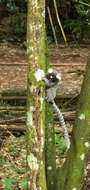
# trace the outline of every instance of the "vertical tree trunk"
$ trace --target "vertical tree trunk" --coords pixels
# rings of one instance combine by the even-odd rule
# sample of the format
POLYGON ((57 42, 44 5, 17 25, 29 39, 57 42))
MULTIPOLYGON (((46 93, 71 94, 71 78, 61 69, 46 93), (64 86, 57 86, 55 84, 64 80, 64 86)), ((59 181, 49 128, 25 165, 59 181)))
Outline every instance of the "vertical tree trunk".
POLYGON ((63 168, 60 170, 58 170, 57 177, 57 183, 56 190, 80 190, 82 189, 82 185, 84 174, 84 170, 86 162, 85 158, 87 154, 90 147, 89 141, 90 125, 90 57, 89 57, 84 80, 81 91, 77 114, 74 127, 73 128, 71 140, 71 147, 67 155, 67 158, 63 168))
POLYGON ((53 112, 52 107, 49 103, 47 103, 46 108, 46 133, 45 131, 46 137, 45 152, 45 156, 46 168, 46 172, 47 186, 48 190, 55 190, 56 174, 56 155, 55 140, 54 124, 53 116, 53 112))
POLYGON ((28 8, 27 29, 27 44, 28 64, 28 77, 27 98, 27 122, 26 120, 27 126, 27 133, 26 137, 27 143, 27 168, 28 186, 28 190, 37 190, 35 189, 42 190, 46 190, 47 188, 46 184, 45 165, 45 87, 42 81, 43 76, 44 78, 46 68, 45 53, 45 1, 39 0, 28 0, 28 8))
MULTIPOLYGON (((45 116, 46 114, 45 125, 45 162, 46 172, 47 188, 49 190, 55 190, 56 174, 56 154, 55 139, 54 125, 53 112, 52 106, 47 102, 46 103, 46 112, 45 116)), ((46 66, 48 71, 49 65, 49 55, 48 50, 47 39, 46 42, 46 66)))

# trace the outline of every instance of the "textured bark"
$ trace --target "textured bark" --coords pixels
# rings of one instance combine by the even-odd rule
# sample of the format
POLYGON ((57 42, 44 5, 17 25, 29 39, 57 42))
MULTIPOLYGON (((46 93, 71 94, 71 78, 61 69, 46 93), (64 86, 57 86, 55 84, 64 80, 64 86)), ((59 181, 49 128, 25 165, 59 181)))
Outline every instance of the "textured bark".
POLYGON ((45 50, 45 1, 39 0, 32 0, 34 1, 28 0, 28 8, 27 29, 27 44, 28 64, 28 77, 27 98, 27 122, 26 120, 27 128, 27 134, 26 138, 27 142, 27 168, 28 186, 28 190, 45 190, 47 189, 46 185, 45 164, 45 87, 42 81, 43 75, 44 77, 46 67, 45 50))
POLYGON ((82 188, 82 184, 84 175, 84 171, 86 162, 86 159, 85 158, 87 154, 90 147, 89 141, 90 135, 89 129, 90 131, 90 57, 89 57, 85 75, 81 91, 80 98, 78 105, 78 108, 75 123, 72 133, 71 142, 71 147, 67 155, 67 158, 65 163, 62 169, 59 169, 57 173, 57 184, 56 189, 59 190, 81 190, 82 188))
MULTIPOLYGON (((54 125, 53 116, 53 110, 51 105, 47 102, 46 103, 46 117, 45 124, 46 122, 45 129, 45 162, 46 172, 47 188, 49 190, 55 190, 55 186, 56 178, 55 180, 56 172, 56 156, 55 141, 54 125)), ((47 71, 49 67, 49 59, 48 46, 46 41, 46 55, 47 71)))
POLYGON ((56 156, 55 141, 54 123, 53 117, 53 113, 52 106, 48 103, 47 102, 46 109, 46 133, 45 131, 46 136, 46 140, 45 153, 46 169, 46 173, 47 185, 47 189, 50 190, 55 190, 56 174, 56 156))

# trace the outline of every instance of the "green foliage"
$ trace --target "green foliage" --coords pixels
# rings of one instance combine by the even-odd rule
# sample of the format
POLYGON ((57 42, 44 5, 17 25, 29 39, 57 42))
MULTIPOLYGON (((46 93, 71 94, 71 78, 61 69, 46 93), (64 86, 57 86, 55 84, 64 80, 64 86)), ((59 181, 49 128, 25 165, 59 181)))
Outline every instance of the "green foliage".
POLYGON ((57 135, 55 135, 55 143, 58 144, 57 150, 57 154, 61 157, 63 157, 66 153, 67 147, 65 143, 65 140, 62 136, 61 138, 57 135))
POLYGON ((78 0, 78 2, 74 0, 75 1, 72 1, 73 8, 70 10, 72 14, 72 18, 70 15, 69 18, 64 21, 64 26, 65 30, 71 32, 69 33, 74 34, 74 38, 78 39, 79 40, 84 39, 88 39, 90 36, 90 32, 88 24, 89 22, 89 13, 90 15, 89 11, 90 13, 88 6, 87 8, 84 4, 80 4, 78 0))
MULTIPOLYGON (((61 22, 63 27, 66 34, 71 37, 70 39, 78 40, 89 39, 90 37, 89 23, 90 17, 90 12, 88 4, 88 0, 67 0, 69 1, 63 0, 57 0, 57 2, 58 10, 61 22)), ((58 23, 56 19, 56 14, 53 6, 49 5, 52 14, 52 18, 54 23, 54 25, 57 35, 57 39, 60 39, 60 35, 62 38, 62 35, 59 26, 58 28, 58 23)), ((48 32, 47 30, 47 32, 49 35, 50 37, 50 31, 48 32)))
POLYGON ((17 168, 16 171, 18 173, 25 173, 26 170, 25 169, 21 169, 17 168))
POLYGON ((18 7, 16 5, 14 0, 8 0, 7 3, 7 7, 9 12, 14 13, 14 12, 18 11, 18 7))
POLYGON ((0 106, 10 107, 10 104, 6 103, 2 100, 0 102, 0 106))
MULTIPOLYGON (((62 25, 67 36, 70 36, 70 39, 79 40, 86 39, 87 41, 90 37, 90 32, 89 27, 90 23, 90 10, 88 4, 88 0, 67 0, 69 1, 63 0, 57 0, 57 5, 60 18, 62 25)), ((14 36, 16 41, 16 37, 24 41, 25 39, 26 32, 26 28, 27 6, 27 0, 6 0, 0 0, 0 4, 5 4, 5 10, 7 14, 10 18, 10 23, 5 26, 7 32, 4 38, 5 42, 9 41, 9 36, 14 36)), ((61 31, 58 25, 58 22, 57 22, 55 10, 52 2, 52 6, 51 4, 51 0, 50 2, 49 0, 48 5, 50 8, 51 13, 58 40, 60 41, 60 35, 62 39, 62 36, 61 31)), ((46 11, 46 25, 48 37, 48 43, 52 43, 53 41, 53 36, 52 31, 49 20, 47 10, 46 11)), ((2 37, 4 34, 1 33, 2 37)))
POLYGON ((10 147, 9 150, 9 152, 14 152, 15 153, 16 152, 16 148, 14 147, 10 147))
POLYGON ((26 178, 22 178, 21 189, 27 189, 28 182, 26 178))
POLYGON ((22 174, 26 172, 26 170, 25 169, 21 169, 17 167, 14 168, 10 166, 8 166, 8 169, 15 172, 19 174, 22 174))
MULTIPOLYGON (((3 26, 5 30, 4 31, 4 35, 2 32, 1 34, 3 37, 5 41, 9 41, 9 40, 12 35, 12 40, 14 36, 16 42, 16 38, 19 42, 21 37, 21 41, 23 37, 23 42, 25 38, 24 36, 26 35, 26 25, 27 21, 26 23, 27 11, 27 0, 21 1, 23 0, 10 0, 4 1, 6 0, 0 0, 1 7, 2 7, 1 9, 3 13, 4 11, 5 18, 7 14, 7 18, 6 22, 7 21, 9 16, 9 20, 8 24, 4 23, 3 23, 2 27, 3 26), (3 10, 3 4, 5 8, 3 10), (19 41, 18 39, 17 37, 19 37, 19 41)), ((3 20, 3 18, 2 14, 3 15, 1 12, 1 16, 3 20)))
MULTIPOLYGON (((0 3, 5 3, 8 11, 10 13, 14 13, 19 12, 21 2, 19 0, 19 4, 17 0, 6 0, 8 1, 4 0, 0 0, 0 3)), ((24 5, 26 2, 27 4, 27 0, 23 0, 24 5)))
POLYGON ((13 33, 17 35, 22 37, 22 35, 26 33, 26 14, 24 13, 17 13, 17 15, 13 15, 12 18, 12 20, 10 26, 9 25, 8 30, 11 32, 9 33, 13 33))
POLYGON ((17 178, 11 178, 10 176, 6 176, 4 179, 5 183, 5 190, 14 190, 12 187, 12 185, 17 185, 18 181, 17 182, 17 178))
POLYGON ((16 169, 10 166, 8 166, 8 169, 12 171, 16 171, 14 170, 16 169))
POLYGON ((6 163, 5 159, 3 155, 0 155, 0 166, 2 166, 6 163))
POLYGON ((53 41, 53 40, 52 36, 49 36, 48 34, 47 39, 48 44, 52 43, 53 41))
MULTIPOLYGON (((4 190, 9 190, 20 189, 20 185, 22 190, 27 186, 27 183, 25 178, 26 172, 26 167, 25 169, 26 163, 26 159, 23 158, 23 151, 25 154, 25 146, 26 140, 24 138, 20 137, 16 137, 13 135, 9 136, 8 135, 8 140, 6 140, 5 144, 2 144, 0 158, 0 171, 3 171, 4 175, 5 176, 1 176, 1 178, 4 183, 4 190), (15 165, 13 164, 14 162, 15 159, 15 165), (24 178, 22 177, 23 175, 24 177, 24 178)), ((3 135, 4 137, 4 134, 3 133, 1 137, 1 131, 0 133, 0 137, 1 139, 3 135)))

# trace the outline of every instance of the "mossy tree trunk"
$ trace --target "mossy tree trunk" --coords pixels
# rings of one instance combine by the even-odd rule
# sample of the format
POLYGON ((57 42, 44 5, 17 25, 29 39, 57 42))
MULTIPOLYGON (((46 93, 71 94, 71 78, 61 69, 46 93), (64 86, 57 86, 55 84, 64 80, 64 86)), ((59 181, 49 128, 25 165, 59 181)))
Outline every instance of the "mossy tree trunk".
POLYGON ((45 156, 46 168, 46 172, 47 186, 48 190, 55 190, 56 174, 56 155, 55 140, 54 124, 53 113, 52 107, 48 102, 46 105, 46 131, 45 129, 46 133, 45 131, 46 136, 45 141, 46 139, 45 143, 46 141, 45 146, 45 156))
POLYGON ((57 183, 56 190, 81 190, 82 188, 82 184, 84 175, 84 171, 86 163, 86 156, 90 147, 89 140, 90 136, 90 58, 89 56, 88 63, 86 68, 86 72, 83 83, 80 96, 80 101, 79 99, 77 114, 74 127, 73 128, 71 140, 71 146, 69 152, 68 152, 66 161, 64 165, 61 169, 58 169, 57 176, 57 183))
POLYGON ((46 40, 45 35, 45 2, 41 0, 38 2, 37 0, 31 1, 28 0, 28 9, 27 30, 27 43, 28 65, 28 79, 27 106, 27 163, 28 185, 28 189, 34 190, 37 186, 40 190, 43 189, 49 189, 54 189, 55 176, 56 168, 56 161, 55 146, 54 133, 53 118, 53 114, 51 106, 47 103, 45 103, 45 87, 43 83, 42 84, 42 79, 45 74, 46 73, 49 66, 49 60, 48 49, 46 40), (46 167, 46 172, 45 170, 46 167), (47 183, 46 181, 47 178, 47 183))
POLYGON ((27 128, 27 133, 26 137, 27 145, 27 168, 28 186, 28 190, 37 190, 35 189, 42 190, 47 190, 46 180, 45 169, 45 88, 44 84, 42 80, 45 74, 46 68, 45 47, 45 0, 28 0, 28 7, 27 28, 27 44, 28 64, 28 76, 27 97, 27 122, 26 120, 27 128))
MULTIPOLYGON (((54 125, 53 110, 51 105, 47 102, 46 101, 45 118, 46 118, 45 121, 45 163, 46 173, 47 189, 50 190, 55 190, 56 174, 56 153, 55 138, 54 125)), ((49 57, 48 48, 47 39, 46 42, 46 73, 49 67, 50 67, 49 62, 49 57)), ((47 4, 46 5, 47 7, 47 4)))

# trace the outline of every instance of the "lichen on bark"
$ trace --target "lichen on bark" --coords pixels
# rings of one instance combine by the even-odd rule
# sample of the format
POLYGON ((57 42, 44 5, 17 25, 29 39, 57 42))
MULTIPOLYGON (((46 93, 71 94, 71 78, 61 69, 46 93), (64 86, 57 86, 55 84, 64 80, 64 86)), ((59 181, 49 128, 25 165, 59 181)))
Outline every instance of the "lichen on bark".
POLYGON ((47 188, 51 190, 55 190, 56 174, 56 154, 55 139, 54 124, 53 112, 52 107, 49 103, 47 103, 46 108, 46 134, 45 132, 46 136, 46 140, 45 143, 46 141, 45 148, 45 153, 46 169, 46 174, 47 184, 47 188))
POLYGON ((73 129, 71 139, 71 146, 69 151, 68 152, 66 161, 64 165, 61 169, 58 169, 57 176, 57 182, 56 189, 59 190, 74 190, 72 189, 81 190, 82 188, 84 175, 84 171, 86 164, 86 158, 90 145, 89 147, 90 134, 89 129, 90 131, 90 57, 89 57, 86 69, 86 71, 82 87, 79 101, 78 106, 77 113, 74 126, 73 129))
POLYGON ((28 188, 30 190, 36 190, 40 189, 41 190, 45 190, 47 189, 46 185, 45 166, 45 153, 44 155, 45 149, 45 98, 45 86, 43 81, 42 83, 42 78, 44 75, 46 71, 45 47, 45 12, 44 14, 45 6, 45 1, 40 0, 40 1, 36 0, 30 1, 32 0, 28 0, 28 6, 27 27, 27 47, 28 65, 27 70, 28 74, 27 81, 27 122, 26 120, 27 128, 26 140, 27 142, 27 168, 28 188))

